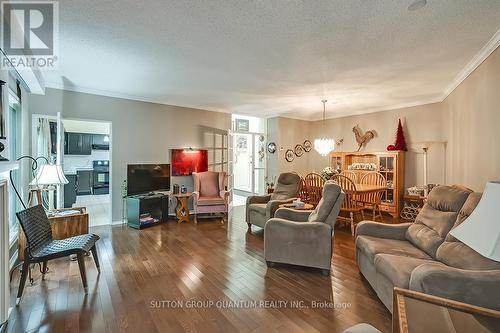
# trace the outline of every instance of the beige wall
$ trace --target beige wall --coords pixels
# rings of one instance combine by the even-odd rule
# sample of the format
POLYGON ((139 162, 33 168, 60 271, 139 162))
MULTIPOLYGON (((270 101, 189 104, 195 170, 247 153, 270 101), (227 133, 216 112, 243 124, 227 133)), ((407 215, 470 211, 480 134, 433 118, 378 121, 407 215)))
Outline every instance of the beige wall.
POLYGON ((281 172, 293 171, 303 174, 309 173, 309 156, 316 153, 314 152, 305 153, 301 158, 296 156, 292 162, 286 162, 284 155, 287 149, 294 149, 295 145, 301 144, 306 140, 310 139, 309 127, 312 123, 310 122, 287 118, 281 117, 269 118, 267 124, 268 138, 268 142, 275 142, 277 145, 277 151, 273 154, 267 154, 268 160, 268 171, 267 173, 269 177, 277 176, 281 172))
POLYGON ((450 183, 460 183, 477 190, 483 190, 485 183, 489 180, 500 180, 500 48, 497 48, 471 75, 448 96, 443 103, 444 118, 448 128, 449 147, 448 152, 448 173, 450 183))
MULTIPOLYGON (((357 147, 352 129, 356 124, 364 131, 374 129, 378 135, 362 150, 367 151, 385 151, 387 146, 394 143, 398 118, 402 119, 409 150, 407 154, 405 187, 423 183, 423 157, 420 143, 429 142, 428 171, 428 183, 462 184, 478 191, 482 191, 486 182, 490 180, 500 180, 500 49, 497 49, 442 102, 420 106, 326 120, 327 135, 337 139, 344 138, 344 144, 337 148, 343 151, 355 151, 357 147)), ((322 134, 322 121, 311 122, 298 120, 288 121, 292 125, 289 131, 286 127, 287 121, 281 120, 277 129, 288 133, 287 137, 276 136, 281 140, 278 145, 304 141, 304 133, 308 133, 308 137, 312 142, 315 137, 322 134), (304 127, 305 131, 297 130, 304 127)), ((322 157, 313 151, 304 158, 308 162, 305 168, 302 160, 298 166, 301 172, 320 171, 329 163, 327 157, 322 157)), ((289 170, 293 165, 284 165, 284 157, 280 155, 275 172, 289 170)))
MULTIPOLYGON (((111 121, 112 145, 112 215, 113 221, 121 220, 122 209, 121 192, 121 185, 126 176, 127 163, 170 163, 170 149, 182 147, 204 147, 208 145, 205 141, 205 134, 213 128, 225 130, 231 127, 231 115, 229 114, 150 103, 51 89, 47 89, 46 95, 32 95, 29 102, 30 114, 37 114, 54 115, 59 111, 65 119, 84 119, 111 121)), ((185 179, 179 182, 192 183, 191 177, 181 177, 185 179)))

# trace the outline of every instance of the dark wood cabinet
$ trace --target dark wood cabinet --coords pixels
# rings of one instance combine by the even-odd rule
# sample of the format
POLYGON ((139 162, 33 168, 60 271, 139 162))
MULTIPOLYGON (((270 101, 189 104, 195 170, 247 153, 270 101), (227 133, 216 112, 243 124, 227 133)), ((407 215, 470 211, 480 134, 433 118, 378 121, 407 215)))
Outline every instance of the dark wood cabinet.
POLYGON ((72 206, 75 202, 76 204, 77 187, 76 180, 77 176, 75 175, 65 175, 69 183, 64 185, 64 207, 67 208, 73 207, 72 206))
POLYGON ((65 132, 65 141, 64 148, 65 154, 72 155, 91 155, 92 145, 92 134, 65 132))
POLYGON ((77 172, 76 183, 76 194, 79 195, 87 195, 92 194, 92 183, 93 171, 91 170, 78 170, 77 172))
POLYGON ((104 134, 92 134, 92 149, 97 150, 109 150, 109 136, 104 134))

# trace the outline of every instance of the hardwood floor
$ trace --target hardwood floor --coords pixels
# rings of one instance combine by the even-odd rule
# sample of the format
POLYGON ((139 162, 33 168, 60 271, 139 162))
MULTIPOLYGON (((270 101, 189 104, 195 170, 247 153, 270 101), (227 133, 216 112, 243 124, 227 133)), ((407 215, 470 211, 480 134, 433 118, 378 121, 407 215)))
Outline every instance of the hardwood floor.
MULTIPOLYGON (((346 327, 366 321, 384 332, 390 332, 391 316, 359 273, 355 261, 354 240, 347 229, 336 230, 335 235, 331 277, 323 277, 319 270, 281 265, 268 270, 263 257, 263 232, 255 226, 252 234, 246 233, 247 226, 244 222, 244 207, 235 207, 227 225, 203 219, 198 225, 169 223, 139 231, 123 226, 92 228, 91 232, 101 235, 98 247, 102 271, 99 276, 91 257, 86 258, 89 294, 84 295, 76 261, 60 260, 49 263, 50 271, 42 281, 38 268, 34 269, 34 285, 27 284, 20 306, 13 309, 7 328, 7 332, 174 332, 342 332, 346 327)), ((17 291, 19 274, 15 273, 11 285, 12 303, 17 291)))

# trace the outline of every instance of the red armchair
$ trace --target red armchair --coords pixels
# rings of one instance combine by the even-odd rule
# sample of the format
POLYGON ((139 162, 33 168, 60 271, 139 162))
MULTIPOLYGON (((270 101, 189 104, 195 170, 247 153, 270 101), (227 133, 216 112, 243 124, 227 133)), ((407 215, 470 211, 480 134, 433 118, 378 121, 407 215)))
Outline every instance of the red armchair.
POLYGON ((228 209, 228 199, 229 193, 226 189, 226 184, 227 176, 225 172, 220 172, 209 171, 200 173, 194 172, 192 173, 194 182, 194 190, 193 195, 194 201, 195 223, 197 223, 198 214, 211 213, 223 213, 223 222, 227 219, 228 209))

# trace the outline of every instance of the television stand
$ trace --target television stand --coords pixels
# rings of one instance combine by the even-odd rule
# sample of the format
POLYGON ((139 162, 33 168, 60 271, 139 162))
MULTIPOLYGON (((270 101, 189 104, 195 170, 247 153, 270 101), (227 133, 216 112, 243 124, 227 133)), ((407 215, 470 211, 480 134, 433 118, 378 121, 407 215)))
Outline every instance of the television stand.
POLYGON ((168 210, 169 196, 164 194, 156 193, 146 193, 148 194, 136 195, 127 197, 127 212, 128 226, 136 229, 140 229, 166 222, 168 218, 168 210))

